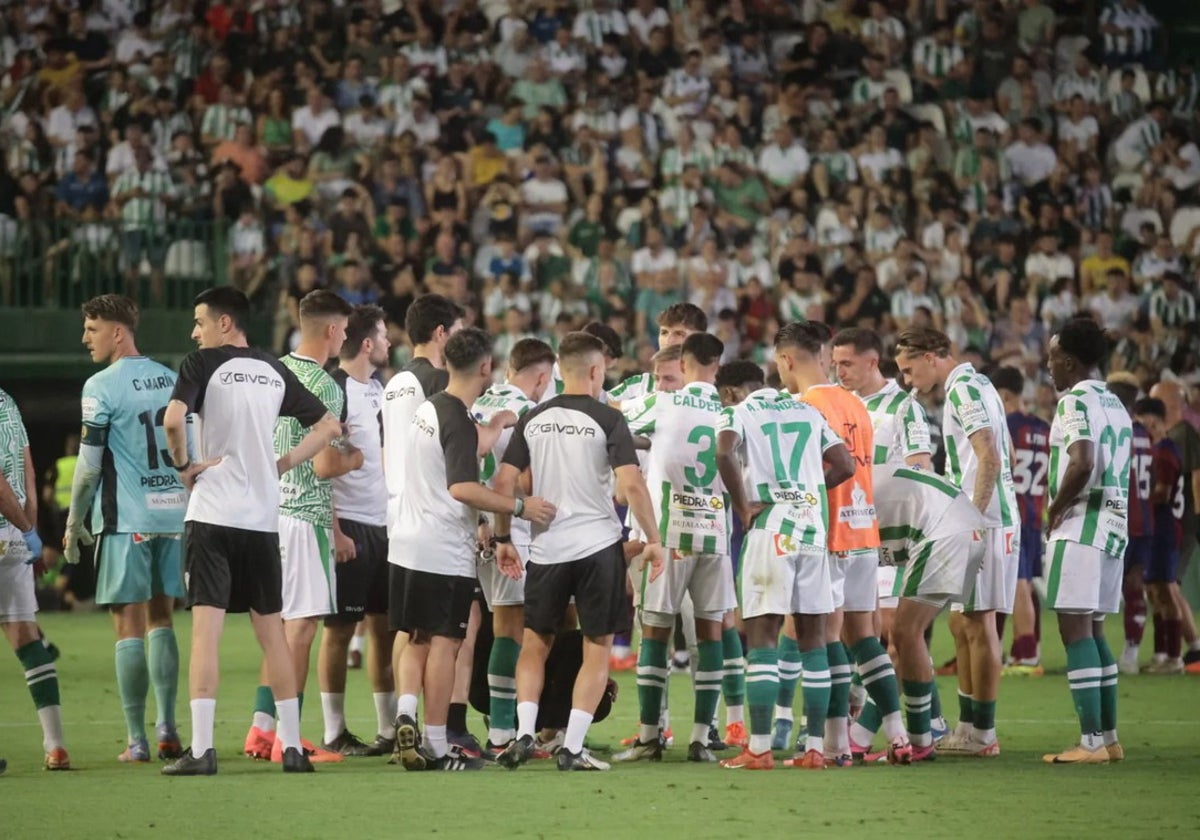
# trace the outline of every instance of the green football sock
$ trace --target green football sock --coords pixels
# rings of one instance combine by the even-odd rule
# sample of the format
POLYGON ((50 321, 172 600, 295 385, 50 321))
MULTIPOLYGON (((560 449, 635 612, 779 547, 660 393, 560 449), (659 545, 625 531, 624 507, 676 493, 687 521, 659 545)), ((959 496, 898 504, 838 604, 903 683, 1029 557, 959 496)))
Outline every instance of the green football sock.
POLYGON ((847 651, 843 643, 839 641, 826 644, 826 652, 830 677, 830 690, 827 716, 832 718, 849 717, 850 674, 851 670, 847 651))
POLYGON ((697 670, 695 676, 695 708, 693 720, 695 724, 703 724, 706 728, 713 720, 721 694, 723 663, 723 649, 721 641, 700 641, 697 646, 698 656, 697 670))
POLYGON ((488 660, 487 675, 490 698, 490 729, 512 731, 516 729, 516 688, 515 673, 517 660, 520 652, 520 645, 516 640, 505 637, 495 637, 488 660))
POLYGON ((175 715, 179 673, 179 654, 176 636, 173 627, 160 627, 150 631, 147 637, 149 676, 155 694, 157 710, 156 725, 174 727, 176 723, 175 715))
POLYGON ((855 723, 872 734, 877 733, 882 722, 882 717, 876 704, 873 698, 868 695, 868 697, 855 723))
POLYGON ((24 670, 27 686, 37 709, 61 705, 58 678, 53 656, 42 641, 38 639, 23 646, 15 652, 24 670))
POLYGON ((256 688, 253 712, 258 713, 262 713, 273 719, 276 715, 276 711, 273 692, 269 685, 260 685, 256 688))
POLYGON ((932 744, 931 719, 933 682, 903 680, 906 725, 911 742, 916 746, 923 747, 932 744))
MULTIPOLYGON (((803 675, 801 687, 803 711, 806 717, 806 733, 809 737, 824 738, 825 721, 830 704, 831 688, 830 665, 826 646, 822 646, 815 649, 801 652, 803 675)), ((848 682, 846 683, 846 705, 848 710, 848 682)))
POLYGON ((899 688, 892 662, 886 651, 878 639, 874 637, 867 637, 855 643, 851 648, 851 652, 862 676, 863 686, 878 707, 879 715, 884 716, 900 710, 899 688))
POLYGON ((745 701, 745 669, 746 663, 741 639, 735 627, 723 629, 722 642, 724 672, 722 680, 722 693, 726 706, 743 706, 745 701))
POLYGON ((751 648, 747 654, 746 697, 749 715, 751 734, 769 738, 773 725, 773 713, 779 685, 777 650, 773 648, 751 648))
POLYGON ((1101 693, 1100 689, 1101 660, 1095 640, 1089 637, 1067 645, 1067 675, 1076 712, 1080 722, 1081 734, 1088 735, 1101 732, 1101 693))
POLYGON ((129 742, 146 738, 145 725, 145 711, 149 682, 149 675, 144 641, 140 638, 119 639, 115 648, 115 659, 117 683, 127 729, 129 742))
POLYGON ((973 724, 976 730, 980 732, 986 732, 995 728, 996 700, 989 701, 973 700, 973 724))
POLYGON ((973 698, 959 690, 958 697, 960 711, 959 716, 959 723, 962 724, 974 725, 974 715, 975 707, 973 698))
POLYGON ((1101 669, 1100 696, 1100 716, 1102 730, 1107 733, 1114 733, 1117 727, 1117 706, 1118 670, 1117 663, 1104 637, 1096 637, 1095 642, 1099 656, 1101 669))
POLYGON ((667 665, 668 659, 667 643, 643 636, 640 644, 637 668, 637 681, 639 705, 639 720, 643 727, 653 727, 657 730, 662 709, 662 700, 669 672, 667 665))
POLYGON ((935 677, 931 684, 931 717, 935 719, 943 717, 943 713, 938 684, 935 677))
POLYGON ((785 635, 780 639, 778 651, 779 688, 775 702, 776 706, 775 717, 787 720, 792 720, 795 695, 802 668, 800 651, 796 641, 785 635))

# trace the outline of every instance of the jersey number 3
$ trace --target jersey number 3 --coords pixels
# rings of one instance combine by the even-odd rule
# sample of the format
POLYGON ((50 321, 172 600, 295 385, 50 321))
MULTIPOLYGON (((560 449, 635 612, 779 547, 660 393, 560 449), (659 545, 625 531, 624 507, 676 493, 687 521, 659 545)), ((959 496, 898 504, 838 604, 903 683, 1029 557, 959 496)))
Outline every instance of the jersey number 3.
POLYGON ((159 470, 160 462, 165 466, 173 468, 174 464, 167 449, 158 447, 157 430, 162 428, 166 409, 164 406, 154 413, 148 410, 139 414, 138 419, 142 425, 145 433, 147 452, 147 465, 149 470, 159 470))

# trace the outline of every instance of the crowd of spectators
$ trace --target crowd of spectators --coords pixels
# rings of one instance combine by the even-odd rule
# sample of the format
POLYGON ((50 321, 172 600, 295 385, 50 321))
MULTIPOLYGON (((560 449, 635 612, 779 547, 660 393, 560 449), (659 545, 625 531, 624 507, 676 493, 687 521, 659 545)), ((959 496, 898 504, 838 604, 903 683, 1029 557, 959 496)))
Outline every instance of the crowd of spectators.
POLYGON ((414 296, 429 290, 455 298, 495 335, 498 356, 525 334, 556 338, 590 318, 608 321, 626 338, 626 366, 643 365, 654 349, 657 313, 683 299, 702 307, 731 355, 766 360, 776 326, 799 317, 875 327, 889 336, 909 324, 936 324, 971 358, 1020 366, 1035 392, 1048 334, 1075 311, 1091 310, 1119 342, 1113 364, 1153 381, 1165 367, 1187 377, 1197 371, 1197 270, 1200 266, 1200 65, 1168 61, 1169 35, 1139 0, 633 0, 345 0, 192 2, 188 0, 22 0, 3 3, 0 54, 4 164, 0 169, 0 258, 12 264, 22 245, 69 269, 46 278, 110 272, 119 285, 149 276, 138 293, 155 303, 188 259, 197 230, 217 231, 226 275, 276 318, 276 349, 285 349, 302 294, 326 286, 353 302, 381 302, 403 355, 403 314, 414 296), (53 218, 55 234, 39 240, 21 231, 53 218))

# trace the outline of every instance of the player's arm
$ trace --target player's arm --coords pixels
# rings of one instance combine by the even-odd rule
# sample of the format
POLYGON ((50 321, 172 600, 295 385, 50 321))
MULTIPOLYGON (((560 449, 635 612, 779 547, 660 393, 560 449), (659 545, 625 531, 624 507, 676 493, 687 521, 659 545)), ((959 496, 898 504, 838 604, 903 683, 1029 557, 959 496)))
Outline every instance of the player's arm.
POLYGON ((1068 462, 1057 492, 1047 511, 1048 528, 1051 532, 1058 526, 1069 507, 1085 492, 1094 468, 1095 444, 1090 438, 1080 438, 1071 443, 1067 449, 1068 462))
POLYGON ((731 504, 746 528, 750 527, 752 518, 762 509, 761 505, 752 510, 748 503, 742 476, 742 468, 737 453, 741 440, 739 432, 734 429, 723 429, 718 433, 717 448, 717 461, 718 471, 725 487, 730 496, 731 504))
POLYGON ((975 484, 972 494, 972 501, 978 510, 985 512, 990 503, 1001 468, 1000 458, 996 451, 994 434, 990 428, 982 428, 970 435, 969 439, 978 463, 975 484))
POLYGON ((518 419, 517 413, 507 410, 496 413, 486 424, 480 424, 477 428, 478 439, 477 452, 477 457, 481 458, 491 451, 499 440, 504 430, 515 425, 518 419))
POLYGON ((100 428, 84 422, 77 463, 73 477, 70 504, 63 541, 64 557, 72 565, 79 561, 79 544, 90 545, 92 538, 83 519, 91 505, 100 482, 102 461, 108 431, 107 427, 100 428))
POLYGON ((0 516, 2 516, 21 531, 26 532, 33 530, 36 521, 28 515, 25 509, 21 504, 6 476, 0 471, 0 516))
POLYGON ((907 466, 932 471, 932 451, 931 436, 927 418, 923 409, 911 396, 906 404, 906 410, 899 417, 901 424, 901 439, 905 454, 904 460, 907 466))
POLYGON ((320 450, 313 458, 313 469, 316 476, 321 479, 332 479, 346 474, 362 467, 364 456, 360 450, 349 442, 348 436, 342 433, 341 425, 339 424, 338 434, 330 441, 329 445, 320 450))
MULTIPOLYGON (((318 422, 310 427, 304 438, 291 450, 277 460, 277 469, 280 476, 297 466, 317 456, 324 449, 331 448, 331 444, 341 433, 341 424, 332 413, 327 412, 318 422)), ((361 452, 355 450, 358 454, 361 462, 361 452)))
POLYGON ((843 483, 855 475, 855 460, 844 443, 837 443, 823 452, 823 464, 826 488, 831 489, 843 483))
POLYGON ((36 524, 38 516, 38 503, 36 477, 30 449, 27 445, 24 450, 24 475, 26 500, 24 507, 25 512, 30 522, 36 524))
POLYGON ((651 498, 643 476, 636 464, 620 466, 614 469, 618 493, 627 500, 629 508, 645 536, 643 555, 651 563, 650 580, 656 580, 663 571, 663 558, 660 534, 651 498))

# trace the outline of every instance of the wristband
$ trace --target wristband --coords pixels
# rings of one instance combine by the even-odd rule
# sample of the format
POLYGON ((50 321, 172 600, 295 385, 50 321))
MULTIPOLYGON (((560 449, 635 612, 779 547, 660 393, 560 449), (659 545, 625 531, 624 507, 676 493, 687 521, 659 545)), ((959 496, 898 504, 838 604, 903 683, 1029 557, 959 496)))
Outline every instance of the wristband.
POLYGON ((185 463, 177 465, 176 464, 174 468, 176 472, 181 473, 187 471, 192 465, 192 460, 189 458, 185 463))
POLYGON ((523 518, 523 514, 525 510, 525 503, 523 498, 518 497, 514 499, 514 507, 512 515, 518 518, 523 518))
POLYGON ((498 545, 503 544, 512 544, 511 533, 506 535, 497 535, 493 536, 492 541, 493 543, 498 545))

